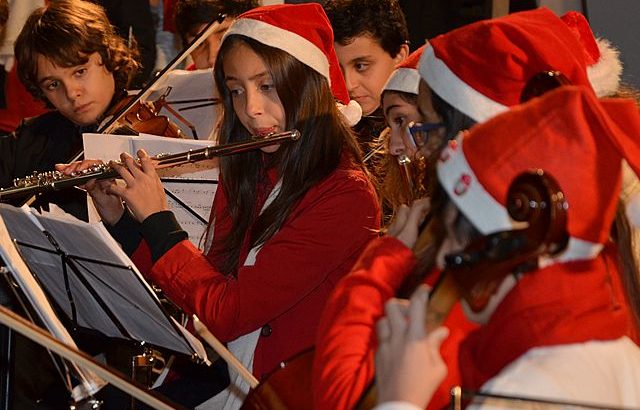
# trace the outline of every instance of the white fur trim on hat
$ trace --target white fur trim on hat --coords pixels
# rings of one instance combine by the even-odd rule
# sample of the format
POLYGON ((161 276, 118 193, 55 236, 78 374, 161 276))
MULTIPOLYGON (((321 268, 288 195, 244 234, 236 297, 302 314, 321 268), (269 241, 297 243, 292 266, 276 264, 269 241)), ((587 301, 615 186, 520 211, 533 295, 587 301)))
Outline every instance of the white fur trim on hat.
MULTIPOLYGON (((467 161, 463 151, 463 134, 460 133, 453 144, 451 144, 444 149, 437 167, 438 179, 448 195, 458 208, 483 235, 487 235, 502 231, 523 229, 527 227, 526 223, 513 220, 509 215, 507 209, 485 190, 467 161)), ((593 259, 602 249, 602 245, 570 236, 567 248, 560 254, 554 257, 540 258, 540 267, 547 266, 552 264, 577 260, 593 259)))
POLYGON ((622 71, 622 64, 619 57, 619 52, 607 39, 597 39, 597 43, 600 54, 600 59, 594 64, 587 67, 588 78, 598 97, 604 97, 613 95, 618 90, 620 83, 622 71))
POLYGON ((385 91, 398 91, 417 95, 419 91, 420 76, 417 69, 401 67, 395 70, 390 76, 383 89, 385 91))
POLYGON ((295 33, 267 23, 259 20, 248 18, 242 18, 235 21, 226 32, 223 39, 230 35, 235 34, 243 35, 254 39, 266 45, 277 48, 286 52, 324 76, 331 86, 329 62, 323 51, 314 44, 305 38, 295 33))
POLYGON ((430 88, 442 98, 456 109, 470 117, 477 122, 483 122, 502 112, 507 111, 508 107, 504 105, 492 100, 474 89, 453 73, 442 60, 436 57, 432 46, 427 46, 420 60, 418 68, 420 75, 429 84, 430 88))
POLYGON ((454 143, 449 144, 443 151, 437 169, 439 181, 452 200, 476 228, 484 235, 502 231, 522 228, 527 226, 512 219, 505 208, 490 194, 484 189, 467 161, 463 151, 463 133, 459 133, 454 143))
POLYGON ((338 109, 345 119, 348 125, 351 127, 355 126, 361 119, 363 114, 361 106, 354 100, 350 100, 348 104, 346 105, 339 102, 336 102, 338 109))

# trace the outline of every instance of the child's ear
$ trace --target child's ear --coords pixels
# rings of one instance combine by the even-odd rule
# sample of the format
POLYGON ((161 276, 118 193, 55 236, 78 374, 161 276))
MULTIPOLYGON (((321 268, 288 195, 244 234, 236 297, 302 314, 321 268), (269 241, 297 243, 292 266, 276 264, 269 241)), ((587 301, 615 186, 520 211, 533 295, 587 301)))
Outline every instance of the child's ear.
POLYGON ((407 44, 403 44, 400 49, 399 51, 394 58, 394 64, 396 65, 400 63, 404 60, 406 59, 409 54, 409 45, 407 44))

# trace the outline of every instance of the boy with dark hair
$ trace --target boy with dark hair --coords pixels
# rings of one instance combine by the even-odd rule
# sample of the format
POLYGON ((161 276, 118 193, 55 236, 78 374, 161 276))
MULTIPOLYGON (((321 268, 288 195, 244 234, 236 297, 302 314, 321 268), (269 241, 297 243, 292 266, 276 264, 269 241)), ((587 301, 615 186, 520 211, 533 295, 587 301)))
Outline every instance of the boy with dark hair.
MULTIPOLYGON (((15 44, 15 52, 20 80, 34 97, 44 101, 53 111, 24 121, 14 133, 0 139, 0 187, 9 186, 13 178, 22 177, 36 171, 52 171, 56 163, 67 162, 82 149, 82 133, 94 131, 113 103, 126 95, 125 89, 132 75, 140 67, 135 59, 137 52, 127 47, 123 39, 116 34, 102 7, 85 1, 77 0, 58 0, 35 11, 27 20, 15 44)), ((86 219, 86 207, 83 193, 72 191, 41 199, 42 203, 55 202, 68 212, 86 219)))
POLYGON ((260 0, 178 0, 176 4, 174 21, 177 32, 184 46, 191 42, 210 22, 217 18, 219 14, 226 14, 226 18, 214 32, 199 46, 191 54, 193 65, 187 69, 203 69, 213 67, 223 35, 237 16, 260 5, 260 0))
POLYGON ((397 0, 327 0, 324 7, 333 27, 336 52, 345 78, 350 96, 360 104, 365 116, 373 114, 380 107, 380 98, 383 87, 396 65, 406 58, 409 52, 408 40, 409 35, 404 15, 397 0))

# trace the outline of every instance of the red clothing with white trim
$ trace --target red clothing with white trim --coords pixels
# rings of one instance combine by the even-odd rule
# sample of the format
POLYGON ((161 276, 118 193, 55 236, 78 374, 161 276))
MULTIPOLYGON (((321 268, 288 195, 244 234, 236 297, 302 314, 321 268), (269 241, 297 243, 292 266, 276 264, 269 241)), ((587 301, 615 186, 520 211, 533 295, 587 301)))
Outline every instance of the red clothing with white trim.
MULTIPOLYGON (((352 270, 337 286, 328 303, 320 323, 313 369, 313 391, 314 409, 352 409, 375 376, 374 353, 377 345, 375 322, 384 315, 384 303, 394 296, 405 278, 413 269, 416 262, 412 251, 394 237, 381 237, 371 242, 352 270)), ((459 304, 456 304, 444 324, 450 329, 450 334, 441 347, 441 352, 448 368, 448 375, 438 389, 430 405, 432 409, 441 408, 449 402, 449 388, 460 383, 457 358, 457 348, 459 343, 475 326, 465 319, 459 304)), ((427 280, 432 285, 435 278, 431 275, 427 280)))
POLYGON ((505 296, 487 323, 469 335, 460 348, 460 364, 465 388, 477 389, 527 352, 535 348, 585 343, 591 341, 611 341, 626 336, 632 340, 637 340, 638 329, 625 294, 619 271, 617 247, 609 242, 596 258, 555 264, 523 275, 513 289, 505 296))
MULTIPOLYGON (((293 210, 278 232, 265 243, 257 255, 254 266, 240 266, 235 277, 224 276, 220 270, 222 240, 230 230, 229 220, 225 217, 227 200, 222 186, 218 187, 214 203, 215 231, 214 240, 206 257, 187 239, 175 245, 154 264, 149 275, 162 289, 169 298, 188 313, 195 313, 220 341, 227 342, 266 326, 256 348, 252 372, 259 378, 278 367, 279 363, 308 348, 313 346, 320 315, 335 284, 349 271, 368 242, 374 237, 379 228, 380 212, 375 190, 363 171, 344 160, 335 171, 308 191, 293 210)), ((257 212, 261 209, 269 190, 276 184, 275 176, 270 175, 271 179, 257 206, 257 212)), ((144 265, 140 259, 146 249, 140 248, 134 260, 139 267, 144 265)), ((245 246, 240 255, 241 265, 250 250, 245 246)))

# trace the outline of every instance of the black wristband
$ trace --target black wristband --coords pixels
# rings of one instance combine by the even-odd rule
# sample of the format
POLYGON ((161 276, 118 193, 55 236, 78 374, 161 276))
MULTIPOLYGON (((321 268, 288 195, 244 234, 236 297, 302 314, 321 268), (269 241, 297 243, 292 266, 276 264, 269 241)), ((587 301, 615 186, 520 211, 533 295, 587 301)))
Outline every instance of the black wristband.
POLYGON ((154 263, 171 248, 183 240, 188 238, 187 232, 183 230, 177 221, 174 215, 171 211, 162 211, 153 214, 148 217, 142 222, 141 229, 142 236, 147 242, 150 248, 153 261, 154 263))
POLYGON ((140 230, 142 225, 136 221, 128 210, 126 208, 125 211, 119 220, 114 225, 104 224, 107 230, 116 241, 118 241, 126 254, 130 256, 137 248, 142 240, 142 236, 140 230))

